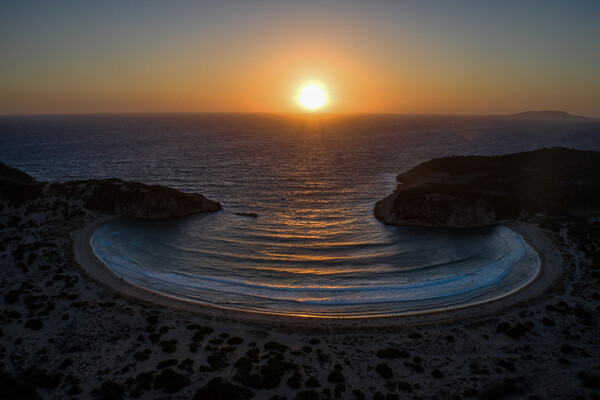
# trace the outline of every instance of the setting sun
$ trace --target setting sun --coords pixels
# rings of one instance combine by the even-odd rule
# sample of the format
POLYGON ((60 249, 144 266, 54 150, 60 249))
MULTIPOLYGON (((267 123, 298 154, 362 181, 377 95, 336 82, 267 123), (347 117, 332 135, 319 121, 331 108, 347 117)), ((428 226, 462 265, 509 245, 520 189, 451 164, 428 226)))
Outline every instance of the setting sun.
POLYGON ((298 97, 298 101, 301 106, 307 109, 315 110, 324 106, 327 100, 327 96, 325 92, 319 85, 315 84, 309 84, 304 86, 303 86, 298 97))

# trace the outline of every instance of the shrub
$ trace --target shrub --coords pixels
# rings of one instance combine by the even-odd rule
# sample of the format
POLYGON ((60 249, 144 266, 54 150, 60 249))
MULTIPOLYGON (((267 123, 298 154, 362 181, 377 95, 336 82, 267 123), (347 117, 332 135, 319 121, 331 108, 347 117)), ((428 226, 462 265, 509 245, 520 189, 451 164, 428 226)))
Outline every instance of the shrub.
POLYGON ((8 292, 7 292, 4 298, 4 299, 7 304, 11 304, 15 303, 19 300, 21 292, 20 290, 12 290, 8 292))
POLYGON ((227 340, 227 344, 230 345, 238 345, 242 343, 243 343, 243 339, 240 337, 235 336, 233 337, 232 337, 227 340))
POLYGON ((495 332, 496 333, 502 333, 508 331, 510 328, 510 324, 506 322, 501 322, 501 323, 497 325, 495 332))
POLYGON ((271 341, 267 343, 266 343, 264 347, 265 350, 272 350, 279 353, 285 353, 285 351, 289 349, 286 345, 278 343, 278 342, 271 341))
POLYGON ((158 343, 158 342, 160 339, 161 335, 158 333, 153 333, 149 335, 148 334, 148 339, 153 343, 158 343))
POLYGON ((162 351, 166 353, 172 353, 176 351, 176 347, 177 341, 176 339, 172 339, 168 341, 161 341, 158 345, 162 347, 162 351))
POLYGON ((312 388, 321 386, 320 382, 319 381, 316 377, 310 377, 306 380, 305 384, 307 387, 312 388))
POLYGON ((312 390, 306 390, 297 393, 294 399, 297 400, 318 400, 321 398, 320 397, 316 391, 312 390))
POLYGON ((334 394, 336 398, 340 398, 342 393, 345 392, 346 388, 347 387, 343 384, 341 383, 337 383, 334 389, 334 394))
POLYGON ((36 331, 40 330, 44 327, 44 323, 38 318, 34 319, 31 319, 27 321, 26 320, 25 327, 26 327, 32 330, 36 331))
POLYGON ((143 352, 139 351, 134 354, 134 358, 138 361, 145 361, 149 359, 149 352, 143 352))
POLYGON ((38 392, 30 385, 25 383, 22 383, 11 377, 8 373, 4 372, 0 372, 0 393, 7 398, 14 399, 40 399, 42 398, 38 392))
POLYGON ((442 372, 437 368, 431 372, 431 376, 436 379, 440 379, 445 376, 444 375, 443 372, 442 372))
POLYGON ((169 368, 162 371, 154 380, 154 390, 161 389, 167 393, 175 393, 188 386, 192 383, 190 381, 187 377, 176 372, 173 369, 169 368))
POLYGON ((560 351, 566 354, 572 354, 573 352, 573 347, 567 344, 564 344, 560 346, 560 351))
POLYGON ((224 343, 224 339, 217 337, 210 339, 208 342, 213 345, 219 345, 223 343, 224 343))
POLYGON ((228 355, 226 351, 224 351, 220 350, 212 354, 207 357, 207 361, 210 365, 210 367, 214 370, 218 370, 224 368, 228 363, 228 355))
POLYGON ((345 381, 345 379, 343 375, 340 371, 336 369, 330 373, 327 379, 328 382, 333 383, 344 383, 345 381))
POLYGON ((518 394, 522 391, 515 383, 512 379, 507 378, 501 383, 495 385, 490 388, 486 391, 481 394, 480 397, 483 400, 494 400, 499 399, 518 394))
POLYGON ((187 372, 191 374, 193 373, 193 367, 194 361, 191 359, 187 358, 178 365, 177 368, 181 370, 185 370, 187 372))
POLYGON ((198 389, 192 400, 220 400, 224 399, 231 400, 248 400, 255 396, 255 393, 241 386, 235 385, 218 377, 214 378, 205 385, 198 389))
POLYGON ((95 397, 99 397, 103 400, 116 400, 123 399, 123 395, 125 391, 125 388, 119 384, 109 380, 102 383, 101 387, 92 391, 92 393, 95 397))
POLYGON ((164 334, 168 333, 169 329, 170 330, 169 326, 165 325, 164 325, 159 328, 159 333, 164 334))
POLYGON ((556 325, 554 321, 553 320, 546 317, 545 316, 542 320, 543 325, 549 327, 554 327, 556 325))
POLYGON ((301 384, 302 376, 299 372, 295 371, 289 379, 288 377, 287 384, 291 389, 296 389, 300 388, 301 384))
POLYGON ((169 360, 164 360, 158 363, 156 368, 159 369, 161 369, 173 366, 177 364, 177 360, 175 359, 167 359, 169 360))
POLYGON ((507 335, 513 339, 518 339, 523 336, 528 332, 532 329, 531 328, 521 323, 517 323, 517 324, 506 332, 507 335))
POLYGON ((44 389, 52 389, 56 387, 60 381, 59 377, 49 375, 46 371, 36 368, 30 368, 24 372, 23 377, 27 382, 44 389))
POLYGON ((394 359, 402 357, 402 358, 406 358, 410 357, 409 353, 406 351, 400 351, 399 349, 395 348, 388 348, 384 349, 378 350, 376 354, 378 358, 389 359, 394 359))
POLYGON ((585 371, 580 371, 577 376, 581 381, 582 385, 588 388, 593 389, 600 389, 600 378, 596 376, 591 376, 584 372, 585 371))
POLYGON ((382 378, 386 379, 390 379, 393 377, 393 373, 391 369, 387 364, 383 363, 376 365, 376 371, 382 378))
POLYGON ((272 357, 268 359, 267 363, 260 368, 260 372, 262 376, 263 384, 264 388, 268 389, 277 387, 280 383, 283 374, 288 367, 289 369, 288 365, 283 363, 280 358, 272 357))
POLYGON ((398 389, 404 392, 412 392, 413 390, 413 388, 411 384, 407 382, 401 381, 399 382, 398 383, 398 389))

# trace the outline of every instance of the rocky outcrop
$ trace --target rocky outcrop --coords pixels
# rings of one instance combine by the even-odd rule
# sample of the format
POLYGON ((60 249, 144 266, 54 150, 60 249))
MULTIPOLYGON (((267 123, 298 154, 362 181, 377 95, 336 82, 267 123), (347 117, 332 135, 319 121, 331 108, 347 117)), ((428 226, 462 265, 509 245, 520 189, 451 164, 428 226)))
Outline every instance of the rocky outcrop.
POLYGON ((63 202, 76 203, 85 209, 109 215, 120 215, 143 218, 156 219, 163 219, 179 217, 206 212, 215 212, 221 210, 220 203, 207 199, 203 195, 195 193, 184 193, 168 187, 131 182, 127 182, 117 179, 90 180, 55 183, 36 182, 29 175, 0 163, 0 198, 11 205, 19 207, 26 203, 46 199, 52 199, 63 202))
POLYGON ((92 180, 50 184, 50 191, 65 195, 68 200, 80 199, 87 210, 98 211, 111 215, 123 215, 140 218, 163 219, 185 216, 205 212, 215 212, 221 209, 220 203, 206 199, 203 195, 195 193, 184 193, 174 189, 157 185, 152 186, 134 182, 127 182, 116 179, 109 179, 105 180, 92 180))
POLYGON ((493 157, 473 156, 448 157, 428 161, 398 176, 399 187, 390 195, 377 203, 374 210, 375 217, 386 224, 432 227, 467 228, 492 225, 502 221, 519 219, 524 216, 540 214, 548 216, 585 217, 600 215, 600 153, 559 148, 553 148, 493 157))

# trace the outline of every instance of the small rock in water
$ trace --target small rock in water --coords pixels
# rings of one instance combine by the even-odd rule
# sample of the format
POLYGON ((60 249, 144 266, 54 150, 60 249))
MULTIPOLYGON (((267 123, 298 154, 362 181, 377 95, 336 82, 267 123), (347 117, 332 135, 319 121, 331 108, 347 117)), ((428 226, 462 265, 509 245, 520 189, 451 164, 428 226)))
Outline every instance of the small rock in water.
POLYGON ((258 214, 256 213, 237 212, 236 212, 235 214, 239 216, 243 216, 247 217, 256 218, 258 217, 258 214))

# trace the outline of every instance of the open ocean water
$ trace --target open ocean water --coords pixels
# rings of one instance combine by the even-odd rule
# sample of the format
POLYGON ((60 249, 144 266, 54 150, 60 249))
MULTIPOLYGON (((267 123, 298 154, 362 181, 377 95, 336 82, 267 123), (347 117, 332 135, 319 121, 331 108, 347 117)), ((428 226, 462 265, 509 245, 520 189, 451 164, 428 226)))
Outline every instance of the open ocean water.
POLYGON ((600 120, 517 120, 494 117, 359 115, 355 116, 228 114, 148 115, 16 116, 0 117, 0 160, 41 180, 54 181, 112 177, 174 187, 183 191, 198 192, 222 203, 225 211, 166 221, 118 219, 99 229, 91 240, 95 253, 114 271, 132 283, 173 296, 229 308, 280 314, 351 317, 396 314, 458 306, 505 294, 532 280, 539 268, 538 257, 519 235, 504 227, 460 231, 389 227, 377 222, 372 213, 375 202, 393 192, 396 175, 424 161, 445 155, 496 155, 554 146, 600 151, 600 120), (239 216, 234 212, 258 213, 257 219, 239 216))

